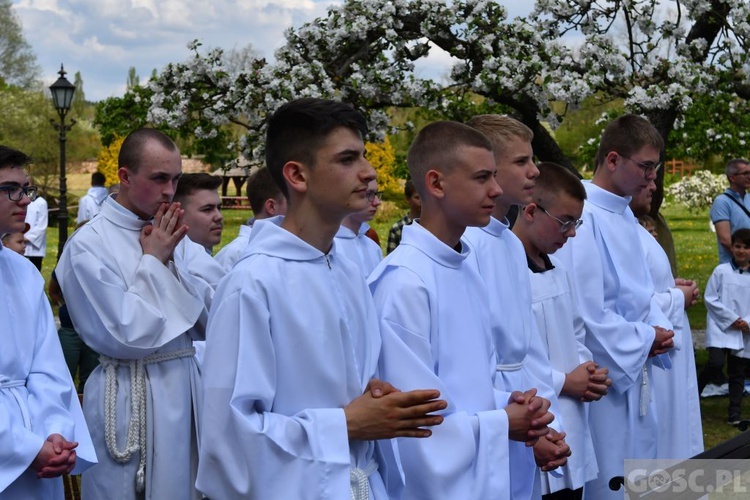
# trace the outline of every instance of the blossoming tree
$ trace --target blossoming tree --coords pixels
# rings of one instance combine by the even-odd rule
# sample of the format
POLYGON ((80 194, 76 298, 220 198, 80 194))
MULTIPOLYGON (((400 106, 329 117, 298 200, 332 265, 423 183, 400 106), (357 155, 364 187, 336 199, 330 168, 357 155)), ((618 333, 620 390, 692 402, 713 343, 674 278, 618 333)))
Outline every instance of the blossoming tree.
MULTIPOLYGON (((281 103, 295 97, 316 96, 342 99, 366 111, 376 138, 388 131, 388 110, 393 107, 424 107, 447 118, 462 119, 476 113, 506 111, 523 120, 535 133, 533 147, 538 157, 570 166, 545 123, 553 127, 588 96, 604 100, 624 98, 627 110, 647 115, 666 140, 696 96, 712 91, 747 97, 750 93, 747 52, 750 41, 750 5, 744 0, 632 0, 625 2, 606 0, 538 0, 529 17, 509 19, 506 8, 488 0, 349 0, 328 10, 328 15, 286 32, 287 44, 278 50, 272 62, 253 57, 242 72, 228 72, 220 48, 201 54, 198 41, 189 45, 194 54, 186 62, 171 64, 154 80, 149 120, 190 131, 200 138, 218 137, 229 123, 246 130, 236 146, 248 157, 259 156, 266 118, 281 103), (454 62, 446 81, 441 83, 422 77, 414 65, 437 48, 449 54, 454 62)), ((663 192, 658 190, 654 210, 658 210, 663 192)))

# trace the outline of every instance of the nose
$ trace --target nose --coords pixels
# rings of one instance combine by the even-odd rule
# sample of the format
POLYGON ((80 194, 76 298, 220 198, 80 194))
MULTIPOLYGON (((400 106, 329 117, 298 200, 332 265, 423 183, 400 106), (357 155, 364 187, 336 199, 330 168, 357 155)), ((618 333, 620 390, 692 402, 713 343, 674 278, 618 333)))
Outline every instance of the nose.
POLYGON ((502 195, 503 191, 501 187, 497 182, 495 177, 492 177, 490 183, 489 189, 490 189, 489 197, 494 198, 495 198, 502 195))
POLYGON ((361 173, 361 180, 367 184, 377 179, 377 173, 371 163, 366 159, 364 159, 364 167, 361 173))
POLYGON ((216 213, 214 218, 216 222, 223 222, 223 215, 221 211, 217 207, 216 212, 216 213))
POLYGON ((540 172, 533 160, 530 160, 530 167, 528 177, 529 179, 533 179, 537 178, 540 174, 540 172))
POLYGON ((15 202, 18 206, 24 207, 29 205, 31 202, 31 200, 28 195, 25 194, 21 196, 21 199, 15 202))

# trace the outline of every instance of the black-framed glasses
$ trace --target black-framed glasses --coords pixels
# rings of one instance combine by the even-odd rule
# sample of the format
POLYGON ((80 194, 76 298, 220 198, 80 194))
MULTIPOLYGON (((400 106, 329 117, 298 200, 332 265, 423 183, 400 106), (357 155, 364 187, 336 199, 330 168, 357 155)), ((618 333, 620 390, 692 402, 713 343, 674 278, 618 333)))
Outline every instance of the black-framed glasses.
POLYGON ((369 190, 365 192, 365 198, 366 198, 368 202, 372 202, 376 197, 382 200, 383 191, 379 191, 369 190))
POLYGON ((662 165, 662 163, 658 162, 654 164, 650 162, 641 162, 631 158, 618 152, 617 154, 622 157, 633 162, 644 170, 645 175, 649 175, 649 174, 658 172, 662 165))
POLYGON ((0 191, 6 191, 8 195, 9 200, 14 201, 20 201, 25 194, 33 202, 37 197, 38 188, 35 186, 33 186, 5 185, 7 186, 0 186, 0 191))
POLYGON ((554 216, 548 212, 545 208, 538 204, 536 206, 541 210, 547 215, 552 218, 560 224, 560 233, 564 233, 572 228, 577 230, 583 223, 583 219, 573 219, 566 221, 564 221, 554 216))

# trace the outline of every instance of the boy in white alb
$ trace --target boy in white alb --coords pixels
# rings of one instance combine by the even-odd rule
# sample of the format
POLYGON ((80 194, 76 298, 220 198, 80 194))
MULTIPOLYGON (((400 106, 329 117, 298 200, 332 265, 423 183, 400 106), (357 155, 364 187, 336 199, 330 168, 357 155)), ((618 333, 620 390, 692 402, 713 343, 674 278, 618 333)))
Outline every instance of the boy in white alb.
MULTIPOLYGON (((744 389, 745 368, 750 352, 750 229, 740 229, 732 233, 731 240, 732 259, 727 263, 719 264, 714 270, 707 283, 704 298, 707 311, 706 346, 727 352, 727 372, 729 383, 729 395, 728 422, 732 425, 738 425, 741 420, 741 405, 744 389)), ((713 368, 710 356, 709 362, 701 376, 713 368)))
POLYGON ((333 238, 345 215, 366 208, 368 183, 375 178, 375 171, 364 157, 365 117, 344 103, 310 98, 285 103, 270 117, 266 139, 266 164, 288 201, 287 216, 255 222, 246 251, 219 286, 209 322, 204 377, 203 433, 197 488, 211 499, 259 498, 298 499, 344 498, 382 500, 399 497, 404 483, 392 437, 426 438, 432 433, 422 427, 440 424, 442 417, 429 414, 446 407, 437 390, 395 391, 391 385, 375 379, 381 343, 376 314, 366 283, 353 262, 338 255, 333 238))
POLYGON ((116 197, 107 197, 99 214, 73 234, 66 245, 55 272, 76 331, 87 345, 101 355, 101 363, 91 374, 85 386, 84 411, 99 457, 99 464, 82 475, 83 499, 123 500, 177 498, 186 500, 200 498, 194 485, 197 468, 199 420, 197 413, 201 395, 200 374, 194 355, 193 340, 203 340, 214 288, 224 273, 201 246, 184 237, 189 229, 182 222, 183 212, 178 203, 171 203, 182 168, 180 152, 172 140, 160 131, 146 128, 131 132, 122 143, 118 159, 121 188, 116 197))
MULTIPOLYGON (((497 390, 494 385, 496 359, 491 336, 488 294, 476 268, 470 264, 471 250, 462 236, 467 226, 486 225, 495 204, 495 198, 502 192, 495 179, 496 170, 491 143, 479 132, 458 122, 435 122, 423 128, 410 146, 407 161, 411 176, 422 202, 421 218, 404 227, 400 244, 370 275, 369 281, 380 319, 383 338, 380 373, 402 389, 437 385, 448 402, 444 423, 426 440, 399 440, 399 447, 406 480, 404 498, 495 499, 512 498, 510 460, 508 449, 509 439, 516 439, 530 445, 545 432, 553 417, 547 410, 549 402, 537 397, 532 389, 524 395, 497 390)), ((568 451, 564 443, 559 451, 563 457, 568 451)))
POLYGON ((513 231, 523 244, 527 258, 531 282, 532 306, 543 344, 552 366, 553 382, 565 424, 566 440, 571 449, 571 456, 558 477, 547 473, 542 474, 542 489, 545 500, 582 499, 584 483, 597 477, 598 470, 589 427, 587 402, 597 401, 606 394, 611 381, 607 376, 608 371, 594 363, 590 351, 584 346, 585 329, 573 297, 571 282, 563 266, 552 254, 564 245, 569 237, 574 237, 581 222, 580 218, 586 193, 581 181, 570 171, 554 163, 543 162, 538 165, 539 173, 534 190, 533 202, 526 205, 518 214, 513 231))
POLYGON ((366 278, 382 259, 382 251, 379 245, 365 234, 371 228, 366 222, 372 219, 381 203, 377 182, 373 180, 368 186, 366 197, 368 201, 368 205, 365 210, 357 212, 346 217, 335 236, 335 240, 338 250, 358 265, 362 271, 364 277, 366 278))
POLYGON ((663 141, 657 130, 644 118, 634 115, 624 115, 612 121, 602 134, 593 181, 584 183, 587 194, 582 217, 584 222, 577 235, 556 254, 565 266, 574 285, 578 308, 586 325, 586 344, 596 361, 608 368, 613 383, 607 397, 589 407, 591 430, 599 468, 598 478, 585 484, 586 495, 598 499, 621 499, 623 493, 609 489, 610 479, 624 475, 624 460, 629 459, 655 459, 659 432, 653 397, 670 397, 654 393, 650 385, 652 366, 659 370, 671 366, 667 353, 673 346, 672 326, 653 299, 654 287, 638 235, 640 227, 628 205, 632 197, 647 187, 656 176, 663 141))
MULTIPOLYGON (((96 463, 96 457, 71 378, 65 364, 49 302, 44 293, 44 282, 36 268, 21 255, 0 245, 0 317, 3 321, 0 354, 0 500, 32 499, 49 500, 64 500, 62 474, 79 473, 96 463)), ((30 187, 24 167, 30 163, 30 158, 22 152, 0 145, 0 234, 24 232, 27 207, 36 196, 36 187, 30 187)))
POLYGON ((675 348, 670 351, 671 370, 654 370, 651 376, 655 394, 668 394, 670 397, 656 397, 659 431, 659 440, 657 444, 657 459, 686 459, 704 451, 701 415, 692 336, 686 310, 696 303, 699 291, 695 281, 673 277, 667 254, 656 239, 654 221, 648 215, 656 186, 654 182, 631 199, 630 208, 638 218, 642 228, 639 232, 640 242, 646 256, 655 291, 654 299, 672 324, 675 334, 675 348), (651 220, 651 231, 647 224, 651 220))
MULTIPOLYGON (((548 357, 544 351, 531 307, 530 287, 523 245, 510 230, 507 215, 511 207, 530 203, 538 171, 533 161, 532 141, 533 132, 519 121, 504 115, 478 115, 469 120, 467 124, 483 133, 491 141, 497 166, 497 179, 504 192, 497 198, 490 222, 483 227, 469 227, 464 236, 475 251, 474 259, 488 290, 490 300, 492 336, 498 359, 496 383, 501 390, 509 391, 536 388, 540 396, 550 400, 550 411, 558 417, 557 396, 553 388, 552 375, 548 357)), ((554 468, 559 465, 554 456, 556 448, 549 440, 539 440, 532 451, 521 443, 511 442, 513 494, 515 499, 520 500, 541 496, 538 466, 554 468)), ((564 426, 563 418, 556 418, 549 438, 562 439, 562 435, 557 434, 564 426)))
POLYGON ((240 227, 238 236, 219 251, 215 256, 215 260, 228 272, 238 260, 239 260, 247 245, 254 222, 263 219, 285 214, 287 206, 286 199, 267 168, 263 167, 252 174, 247 180, 247 197, 253 212, 253 217, 240 227))

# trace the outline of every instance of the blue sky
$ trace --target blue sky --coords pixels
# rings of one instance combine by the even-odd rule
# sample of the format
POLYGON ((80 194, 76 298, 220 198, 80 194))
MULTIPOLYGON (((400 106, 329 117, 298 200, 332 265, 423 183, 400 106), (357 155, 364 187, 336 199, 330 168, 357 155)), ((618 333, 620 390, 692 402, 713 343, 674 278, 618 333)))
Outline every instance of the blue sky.
MULTIPOLYGON (((43 73, 44 83, 49 85, 56 79, 60 64, 64 64, 70 80, 76 71, 81 71, 87 100, 95 101, 124 94, 128 68, 134 66, 142 81, 146 80, 153 69, 161 70, 167 63, 186 60, 190 55, 185 45, 193 39, 200 39, 205 47, 240 48, 251 45, 263 56, 272 59, 274 50, 284 43, 283 32, 287 27, 296 27, 325 14, 327 6, 338 2, 327 0, 45 0, 13 0, 14 9, 22 23, 25 36, 36 54, 43 73)), ((445 55, 435 54, 423 70, 438 76, 447 72, 450 62, 445 55)), ((528 11, 529 0, 506 0, 510 15, 519 15, 528 11)))

